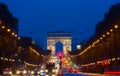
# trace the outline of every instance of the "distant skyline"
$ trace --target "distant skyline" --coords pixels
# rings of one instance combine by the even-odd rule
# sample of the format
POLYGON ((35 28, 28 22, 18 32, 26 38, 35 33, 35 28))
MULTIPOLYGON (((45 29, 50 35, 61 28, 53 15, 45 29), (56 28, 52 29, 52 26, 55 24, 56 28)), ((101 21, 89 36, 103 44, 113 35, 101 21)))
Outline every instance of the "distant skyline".
POLYGON ((42 40, 41 41, 46 37, 47 32, 58 31, 72 32, 73 36, 78 38, 79 40, 80 41, 85 39, 85 40, 87 39, 94 34, 95 29, 97 22, 103 20, 105 12, 106 13, 107 13, 110 7, 118 2, 120 2, 120 0, 82 0, 19 0, 21 1, 15 0, 0 0, 0 3, 5 3, 8 7, 13 16, 19 19, 19 35, 22 36, 29 36, 38 41, 42 40))

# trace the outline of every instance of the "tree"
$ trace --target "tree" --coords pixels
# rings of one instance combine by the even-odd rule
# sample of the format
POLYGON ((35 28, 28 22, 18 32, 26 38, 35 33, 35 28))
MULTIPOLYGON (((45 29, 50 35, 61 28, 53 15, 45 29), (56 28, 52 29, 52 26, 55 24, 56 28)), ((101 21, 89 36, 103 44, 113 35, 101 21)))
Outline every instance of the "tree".
POLYGON ((97 23, 96 27, 95 34, 97 37, 104 33, 105 31, 109 31, 107 30, 113 27, 113 25, 117 24, 120 25, 120 3, 116 3, 118 4, 111 6, 110 10, 109 11, 109 12, 104 15, 104 19, 101 21, 97 23))
POLYGON ((8 9, 8 8, 4 3, 0 3, 0 20, 1 18, 4 22, 5 20, 6 25, 9 26, 14 29, 15 32, 18 32, 18 19, 13 16, 8 9))

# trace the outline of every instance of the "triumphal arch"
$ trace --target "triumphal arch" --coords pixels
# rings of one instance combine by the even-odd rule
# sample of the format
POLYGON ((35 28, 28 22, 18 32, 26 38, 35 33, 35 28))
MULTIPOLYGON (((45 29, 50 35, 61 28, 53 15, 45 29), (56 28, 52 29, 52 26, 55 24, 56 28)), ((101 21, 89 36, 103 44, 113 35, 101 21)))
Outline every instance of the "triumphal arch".
POLYGON ((71 51, 72 38, 72 34, 70 32, 56 31, 54 32, 48 32, 47 35, 47 49, 52 50, 52 52, 53 56, 56 52, 56 47, 55 46, 57 42, 61 42, 63 45, 63 52, 64 54, 68 52, 66 51, 71 51))

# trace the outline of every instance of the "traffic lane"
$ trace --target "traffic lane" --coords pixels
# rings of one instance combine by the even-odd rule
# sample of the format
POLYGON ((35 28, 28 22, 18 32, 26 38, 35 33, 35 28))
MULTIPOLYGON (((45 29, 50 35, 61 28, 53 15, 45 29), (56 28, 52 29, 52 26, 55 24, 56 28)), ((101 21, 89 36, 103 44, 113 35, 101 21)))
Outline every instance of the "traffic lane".
POLYGON ((87 75, 76 73, 64 73, 64 76, 89 76, 87 75))
POLYGON ((65 75, 63 76, 105 76, 102 74, 90 73, 82 73, 84 72, 72 73, 67 72, 63 74, 65 75))

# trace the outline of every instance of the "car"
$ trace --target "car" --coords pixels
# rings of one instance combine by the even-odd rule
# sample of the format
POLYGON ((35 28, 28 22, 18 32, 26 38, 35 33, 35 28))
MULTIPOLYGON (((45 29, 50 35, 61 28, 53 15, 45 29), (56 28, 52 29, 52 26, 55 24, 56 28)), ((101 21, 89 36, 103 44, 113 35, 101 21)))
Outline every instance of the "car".
POLYGON ((3 74, 5 76, 12 76, 12 72, 9 68, 5 68, 7 69, 4 69, 3 74))
POLYGON ((75 69, 74 68, 73 73, 78 73, 78 71, 79 70, 75 69))
POLYGON ((46 74, 55 74, 56 73, 56 69, 54 68, 50 69, 52 68, 49 68, 45 70, 46 74))
POLYGON ((39 73, 40 73, 40 76, 45 76, 46 72, 45 73, 45 69, 41 69, 39 73))
POLYGON ((70 73, 74 72, 73 71, 72 68, 69 68, 68 71, 70 73))
POLYGON ((45 69, 46 74, 55 74, 56 72, 55 63, 49 62, 46 63, 46 69, 45 67, 46 71, 45 69))
POLYGON ((18 75, 27 75, 27 70, 17 70, 16 73, 18 75))

